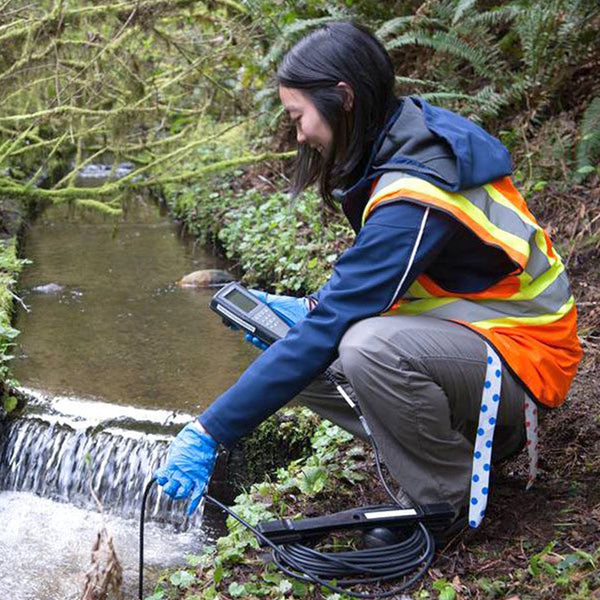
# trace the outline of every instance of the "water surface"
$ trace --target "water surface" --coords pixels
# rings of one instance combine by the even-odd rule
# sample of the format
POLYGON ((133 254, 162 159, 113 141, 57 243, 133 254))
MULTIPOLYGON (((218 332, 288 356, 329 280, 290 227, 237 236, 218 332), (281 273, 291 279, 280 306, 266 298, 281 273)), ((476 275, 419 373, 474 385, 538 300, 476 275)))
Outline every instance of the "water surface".
MULTIPOLYGON (((19 279, 19 292, 29 310, 18 307, 15 326, 21 331, 12 364, 13 374, 32 399, 23 418, 7 426, 0 441, 0 520, 4 528, 0 540, 0 600, 64 600, 79 598, 96 534, 104 522, 114 537, 117 553, 123 564, 126 598, 136 598, 138 517, 141 493, 152 472, 163 462, 167 447, 175 432, 207 406, 240 375, 258 351, 229 329, 207 306, 214 290, 180 289, 174 282, 191 271, 226 267, 212 251, 184 240, 166 215, 153 203, 136 197, 129 201, 124 218, 117 220, 66 206, 51 207, 31 224, 24 235, 23 255, 32 261, 19 279), (103 520, 90 491, 91 485, 104 504, 106 514, 103 520)), ((185 503, 169 501, 154 488, 149 498, 146 548, 148 575, 173 564, 184 564, 186 552, 199 552, 207 536, 214 538, 223 520, 201 521, 201 514, 187 520, 185 503)))
POLYGON ((233 383, 256 354, 254 349, 241 341, 241 335, 226 328, 207 306, 214 290, 181 289, 174 283, 186 273, 199 269, 224 268, 223 260, 201 246, 183 242, 176 229, 166 216, 161 216, 156 206, 139 199, 132 201, 122 222, 88 212, 74 211, 65 206, 50 208, 32 224, 25 238, 24 255, 33 262, 25 268, 19 282, 21 293, 31 312, 19 309, 15 325, 21 332, 17 354, 12 366, 15 377, 26 387, 57 395, 97 398, 107 402, 141 407, 180 410, 196 415, 233 383), (62 291, 46 294, 33 289, 51 283, 61 286, 62 291))

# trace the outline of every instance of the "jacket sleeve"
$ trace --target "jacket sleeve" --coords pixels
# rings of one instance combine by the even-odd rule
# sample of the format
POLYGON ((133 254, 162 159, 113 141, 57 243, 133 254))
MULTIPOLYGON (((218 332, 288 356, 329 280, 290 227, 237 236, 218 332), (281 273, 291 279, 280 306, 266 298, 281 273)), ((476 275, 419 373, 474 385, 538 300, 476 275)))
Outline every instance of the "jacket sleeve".
POLYGON ((298 394, 336 358, 338 345, 346 330, 355 322, 384 312, 432 262, 456 231, 457 225, 452 219, 439 211, 408 202, 399 202, 383 206, 375 210, 359 233, 352 247, 343 253, 334 268, 332 276, 320 291, 318 305, 301 321, 291 328, 286 337, 276 342, 251 364, 234 385, 216 399, 199 418, 206 430, 219 442, 229 447, 298 394))

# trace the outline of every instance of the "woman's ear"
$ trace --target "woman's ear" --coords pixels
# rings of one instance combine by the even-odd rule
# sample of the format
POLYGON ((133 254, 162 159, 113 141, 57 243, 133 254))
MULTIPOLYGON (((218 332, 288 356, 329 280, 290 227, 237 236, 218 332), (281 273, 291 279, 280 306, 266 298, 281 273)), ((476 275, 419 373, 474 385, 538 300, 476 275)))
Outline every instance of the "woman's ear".
POLYGON ((343 106, 344 110, 348 111, 352 110, 354 103, 354 91, 350 85, 343 81, 340 81, 337 85, 338 88, 341 88, 344 93, 344 97, 343 106))

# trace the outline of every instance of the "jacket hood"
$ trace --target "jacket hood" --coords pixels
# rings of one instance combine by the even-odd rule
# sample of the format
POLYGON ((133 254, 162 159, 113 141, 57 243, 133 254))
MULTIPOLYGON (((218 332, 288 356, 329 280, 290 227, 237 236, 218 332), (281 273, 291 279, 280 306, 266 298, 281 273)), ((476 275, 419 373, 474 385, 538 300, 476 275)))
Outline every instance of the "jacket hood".
POLYGON ((448 191, 458 191, 480 186, 512 173, 512 163, 509 152, 500 141, 469 120, 446 109, 435 107, 418 97, 409 97, 404 100, 377 144, 376 154, 371 163, 373 169, 378 171, 399 170, 423 178, 448 191))
POLYGON ((401 100, 397 110, 384 129, 375 145, 362 178, 346 191, 337 190, 335 195, 341 200, 344 212, 355 231, 359 232, 362 213, 368 199, 373 180, 387 171, 400 171, 426 180, 447 191, 455 192, 483 185, 512 173, 512 163, 509 152, 500 141, 469 120, 448 110, 431 105, 419 97, 406 97, 401 100))

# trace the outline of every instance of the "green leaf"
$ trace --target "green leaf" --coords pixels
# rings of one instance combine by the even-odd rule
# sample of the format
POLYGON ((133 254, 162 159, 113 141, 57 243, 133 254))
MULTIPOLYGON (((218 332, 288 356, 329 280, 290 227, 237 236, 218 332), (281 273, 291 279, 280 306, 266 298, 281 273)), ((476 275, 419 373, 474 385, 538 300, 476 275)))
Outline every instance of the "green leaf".
POLYGON ((0 337, 3 337, 7 339, 11 340, 18 336, 19 335, 19 331, 18 330, 11 327, 6 327, 0 324, 0 337))
POLYGON ((213 580, 216 586, 219 582, 220 582, 223 576, 223 571, 224 571, 223 567, 221 563, 217 563, 215 567, 213 575, 213 580))
POLYGON ((3 399, 3 404, 4 410, 8 413, 9 413, 16 409, 16 408, 18 404, 18 399, 13 396, 5 396, 3 399))
POLYGON ((596 167, 595 167, 591 165, 586 165, 577 169, 577 173, 582 175, 591 173, 596 171, 596 167))
POLYGON ((213 600, 218 597, 218 593, 215 586, 211 585, 203 591, 203 600, 213 600))
POLYGON ((233 582, 229 585, 228 590, 229 594, 234 597, 239 597, 245 594, 246 590, 245 585, 237 583, 238 582, 233 582))
POLYGON ((435 581, 433 584, 434 589, 439 592, 438 600, 456 600, 456 592, 452 586, 447 580, 442 578, 435 581))
POLYGON ((455 600, 456 598, 456 592, 452 586, 448 585, 441 591, 439 596, 439 600, 455 600))
POLYGON ((190 566, 195 567, 203 563, 203 556, 199 555, 190 554, 185 557, 186 561, 190 566))
POLYGON ((533 191, 538 192, 536 191, 541 191, 546 187, 548 182, 543 180, 540 180, 533 185, 532 190, 533 191))
POLYGON ((300 490, 304 493, 311 494, 315 494, 323 490, 327 481, 327 472, 325 468, 321 466, 313 467, 307 466, 302 469, 300 476, 298 477, 297 484, 300 490))
POLYGON ((190 587, 194 583, 196 578, 193 574, 185 570, 181 570, 174 573, 170 576, 169 581, 174 585, 178 587, 185 588, 190 587))
POLYGON ((292 593, 294 597, 305 597, 308 592, 308 585, 302 581, 296 580, 292 580, 292 593))
POLYGON ((277 585, 280 583, 283 577, 281 573, 273 571, 274 572, 265 572, 262 574, 262 578, 265 582, 277 585))

